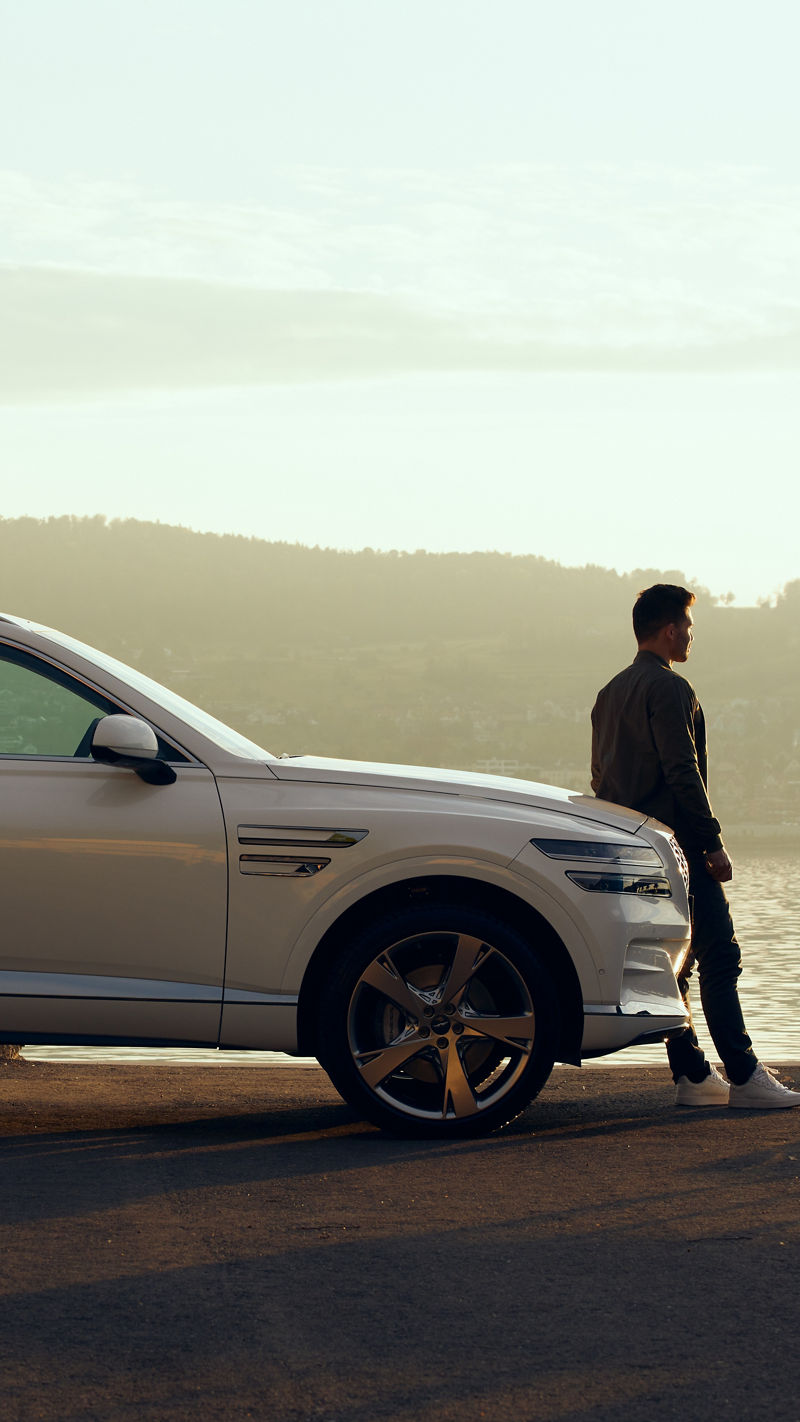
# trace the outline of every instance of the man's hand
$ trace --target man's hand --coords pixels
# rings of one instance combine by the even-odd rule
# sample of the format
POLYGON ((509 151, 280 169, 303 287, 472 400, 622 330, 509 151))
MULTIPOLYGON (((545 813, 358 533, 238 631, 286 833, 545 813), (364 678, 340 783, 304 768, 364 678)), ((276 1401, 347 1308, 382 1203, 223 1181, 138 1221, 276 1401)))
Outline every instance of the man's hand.
POLYGON ((719 883, 729 882, 733 876, 733 869, 731 861, 725 849, 705 854, 706 868, 711 877, 719 883))

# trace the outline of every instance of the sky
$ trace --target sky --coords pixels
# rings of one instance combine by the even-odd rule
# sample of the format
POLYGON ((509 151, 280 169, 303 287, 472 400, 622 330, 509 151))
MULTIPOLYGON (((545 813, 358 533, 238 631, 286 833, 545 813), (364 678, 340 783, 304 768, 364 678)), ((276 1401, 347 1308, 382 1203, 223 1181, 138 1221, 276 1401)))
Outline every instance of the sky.
POLYGON ((403 0, 137 0, 0 0, 0 425, 2 514, 104 513, 337 546, 499 548, 577 563, 675 568, 742 603, 771 595, 800 572, 793 531, 799 514, 797 382, 800 359, 800 163, 796 74, 800 13, 788 0, 653 3, 649 0, 403 0))

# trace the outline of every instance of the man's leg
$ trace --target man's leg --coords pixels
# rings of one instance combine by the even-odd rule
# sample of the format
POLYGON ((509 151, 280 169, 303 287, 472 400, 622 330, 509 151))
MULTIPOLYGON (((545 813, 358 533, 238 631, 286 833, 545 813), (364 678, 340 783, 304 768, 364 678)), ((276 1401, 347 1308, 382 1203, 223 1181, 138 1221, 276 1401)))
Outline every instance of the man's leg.
POLYGON ((666 1039, 667 1054, 673 1078, 676 1083, 684 1076, 696 1083, 703 1081, 710 1073, 711 1069, 698 1043, 692 1019, 689 991, 689 980, 695 963, 693 951, 685 961, 678 983, 685 1008, 689 1016, 688 1025, 670 1034, 666 1039))
POLYGON ((710 1034, 729 1080, 738 1086, 748 1081, 757 1065, 757 1059, 745 1027, 737 986, 741 968, 741 956, 726 895, 722 886, 709 875, 702 855, 689 855, 690 891, 693 897, 693 919, 692 952, 697 965, 702 1006, 710 1034))

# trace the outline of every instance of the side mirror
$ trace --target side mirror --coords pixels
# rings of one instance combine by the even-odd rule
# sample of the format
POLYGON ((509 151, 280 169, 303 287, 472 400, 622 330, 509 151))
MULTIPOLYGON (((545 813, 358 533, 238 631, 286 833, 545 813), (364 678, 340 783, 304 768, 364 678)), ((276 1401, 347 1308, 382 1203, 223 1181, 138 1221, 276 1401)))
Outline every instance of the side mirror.
POLYGON ((177 779, 175 770, 165 762, 158 760, 158 740, 152 728, 141 719, 123 714, 114 714, 102 718, 98 723, 92 736, 91 755, 98 762, 114 764, 134 770, 145 782, 152 784, 171 784, 177 779))

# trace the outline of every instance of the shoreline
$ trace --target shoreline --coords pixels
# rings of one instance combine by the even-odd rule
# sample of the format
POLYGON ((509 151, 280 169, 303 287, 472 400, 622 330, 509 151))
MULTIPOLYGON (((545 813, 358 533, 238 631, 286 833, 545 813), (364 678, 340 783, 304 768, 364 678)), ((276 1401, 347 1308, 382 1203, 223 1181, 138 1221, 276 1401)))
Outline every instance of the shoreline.
MULTIPOLYGON (((38 1065, 50 1064, 102 1066, 136 1066, 144 1068, 167 1065, 180 1069, 217 1069, 296 1070, 321 1069, 316 1058, 293 1056, 285 1053, 211 1048, 134 1048, 70 1046, 39 1046, 21 1048, 21 1057, 10 1063, 0 1061, 0 1067, 19 1064, 38 1065)), ((579 1069, 558 1062, 553 1070, 667 1071, 666 1054, 656 1061, 655 1054, 661 1050, 656 1046, 648 1060, 636 1060, 635 1056, 642 1048, 622 1049, 608 1056, 583 1060, 579 1069)), ((800 1068, 800 1059, 795 1050, 765 1052, 769 1065, 789 1071, 800 1068)), ((706 1055, 718 1067, 712 1047, 706 1055)))

